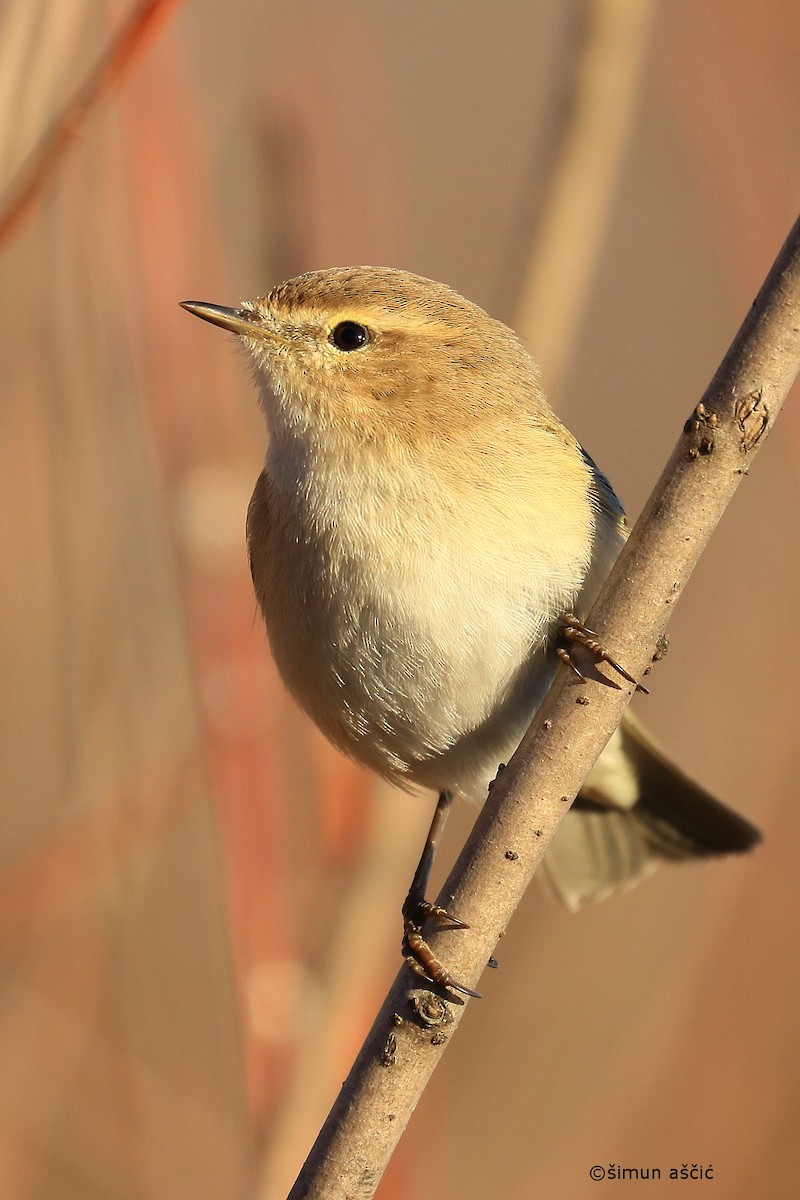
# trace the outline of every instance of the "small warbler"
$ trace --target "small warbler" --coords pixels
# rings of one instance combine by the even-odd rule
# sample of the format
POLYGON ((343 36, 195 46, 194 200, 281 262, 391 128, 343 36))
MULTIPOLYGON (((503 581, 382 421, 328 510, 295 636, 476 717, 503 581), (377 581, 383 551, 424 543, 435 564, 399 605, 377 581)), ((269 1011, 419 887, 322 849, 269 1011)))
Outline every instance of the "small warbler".
MULTIPOLYGON (((269 435, 266 462, 248 509, 247 538, 254 585, 278 668, 290 692, 337 747, 401 787, 418 785, 440 793, 434 821, 403 911, 407 960, 420 975, 470 994, 435 960, 421 932, 426 916, 458 928, 458 919, 424 899, 432 857, 452 796, 483 799, 499 765, 513 753, 554 675, 560 634, 578 639, 628 677, 581 624, 627 536, 623 510, 607 479, 546 403, 536 365, 513 331, 444 285, 393 268, 353 267, 311 272, 277 286, 269 294, 234 308, 187 301, 188 311, 237 334, 251 357, 269 435)), ((542 866, 551 889, 572 908, 632 884, 662 859, 676 860, 749 850, 760 837, 755 828, 676 769, 629 714, 625 716, 554 838, 542 866)))

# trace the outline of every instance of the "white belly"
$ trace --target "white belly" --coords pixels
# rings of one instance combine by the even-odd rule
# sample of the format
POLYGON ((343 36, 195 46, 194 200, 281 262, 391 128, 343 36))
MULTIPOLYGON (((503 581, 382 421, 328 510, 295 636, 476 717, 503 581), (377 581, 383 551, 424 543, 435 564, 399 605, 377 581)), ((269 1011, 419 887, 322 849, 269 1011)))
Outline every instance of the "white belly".
POLYGON ((276 662, 290 690, 322 729, 344 751, 395 782, 479 794, 515 748, 549 682, 552 669, 542 651, 554 621, 574 603, 586 573, 591 538, 587 524, 555 543, 546 512, 541 522, 519 527, 519 513, 477 509, 416 470, 364 482, 356 489, 350 472, 345 488, 332 488, 328 479, 324 497, 313 495, 307 474, 300 494, 295 480, 290 497, 283 500, 273 484, 270 490, 270 545, 264 557, 250 535, 254 575, 276 662), (269 559, 268 581, 258 586, 261 557, 269 559))

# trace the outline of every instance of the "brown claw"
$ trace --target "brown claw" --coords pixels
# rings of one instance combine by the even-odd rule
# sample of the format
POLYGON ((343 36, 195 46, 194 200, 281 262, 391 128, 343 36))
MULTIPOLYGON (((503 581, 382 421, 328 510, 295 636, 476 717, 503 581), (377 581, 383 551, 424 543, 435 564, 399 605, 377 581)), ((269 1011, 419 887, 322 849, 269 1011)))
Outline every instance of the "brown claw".
POLYGON ((430 983, 459 992, 473 998, 481 998, 479 993, 455 980, 432 951, 422 932, 422 926, 425 919, 430 918, 438 922, 445 929, 464 929, 469 927, 466 923, 456 918, 445 909, 424 899, 409 895, 403 907, 404 929, 402 952, 406 963, 413 972, 430 983))
POLYGON ((404 939, 404 948, 408 951, 404 956, 405 963, 414 973, 427 982, 458 992, 475 999, 482 998, 480 993, 456 981, 444 968, 441 963, 434 955, 421 935, 416 930, 416 936, 407 934, 404 939))
POLYGON ((441 906, 424 899, 409 897, 403 907, 403 916, 420 929, 425 919, 434 919, 442 928, 467 929, 469 925, 454 916, 447 910, 441 906))
MULTIPOLYGON (((623 678, 635 686, 636 690, 649 695, 648 689, 642 685, 623 667, 611 656, 594 631, 587 628, 572 613, 566 613, 562 619, 558 636, 582 646, 594 656, 598 662, 605 662, 623 678)), ((568 650, 558 647, 556 651, 557 657, 567 665, 582 681, 586 678, 574 662, 568 650)))

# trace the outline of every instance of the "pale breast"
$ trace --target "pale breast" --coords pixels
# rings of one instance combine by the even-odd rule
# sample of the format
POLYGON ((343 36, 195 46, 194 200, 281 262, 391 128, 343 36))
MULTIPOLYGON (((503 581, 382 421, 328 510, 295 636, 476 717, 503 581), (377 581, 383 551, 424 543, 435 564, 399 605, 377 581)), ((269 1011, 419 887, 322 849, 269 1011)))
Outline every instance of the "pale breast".
POLYGON ((550 679, 542 649, 555 619, 576 601, 591 557, 593 519, 586 495, 588 475, 581 462, 545 481, 551 502, 535 502, 536 477, 496 479, 492 473, 464 488, 447 477, 435 478, 420 460, 394 464, 390 473, 361 459, 358 471, 349 462, 293 464, 290 480, 265 473, 259 478, 248 515, 248 543, 256 593, 264 614, 275 660, 288 688, 330 739, 348 754, 395 781, 468 792, 481 788, 515 747, 550 679))

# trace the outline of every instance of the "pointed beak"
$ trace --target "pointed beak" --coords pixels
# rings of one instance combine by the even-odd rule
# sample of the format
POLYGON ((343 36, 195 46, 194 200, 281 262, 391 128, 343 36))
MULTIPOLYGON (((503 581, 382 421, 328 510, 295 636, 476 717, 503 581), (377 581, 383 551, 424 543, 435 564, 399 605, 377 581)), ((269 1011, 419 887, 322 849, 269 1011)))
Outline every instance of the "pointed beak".
POLYGON ((257 314, 251 312, 247 310, 225 307, 205 302, 192 302, 181 302, 181 307, 194 315, 239 335, 252 337, 269 336, 269 331, 265 330, 257 314))

